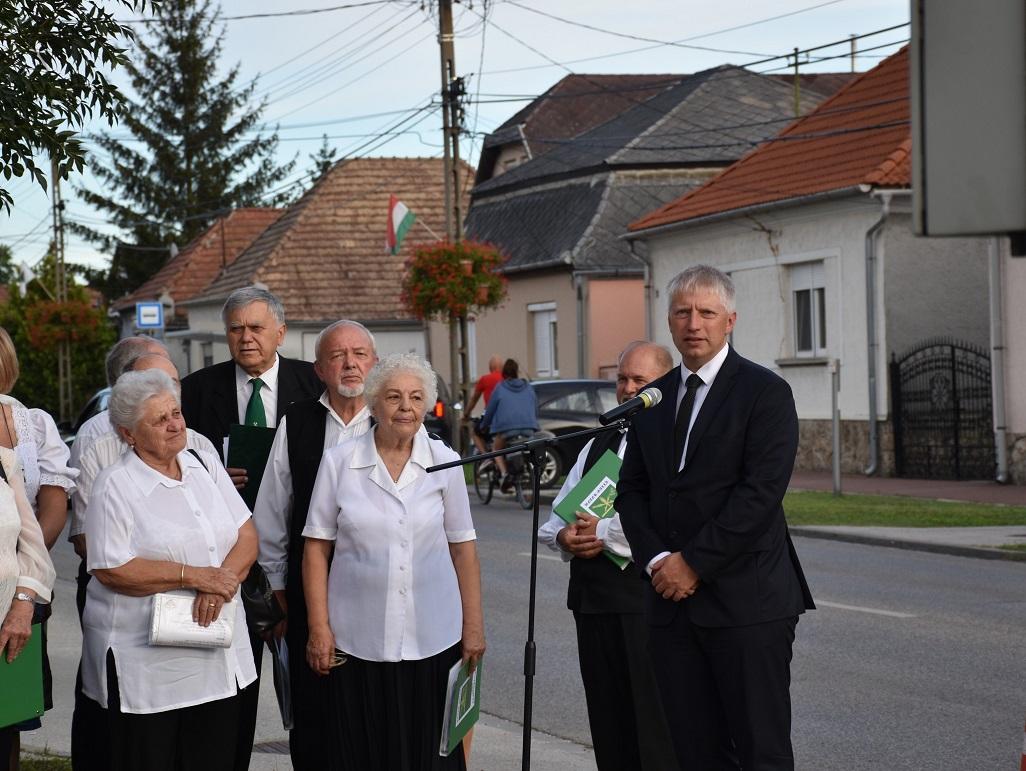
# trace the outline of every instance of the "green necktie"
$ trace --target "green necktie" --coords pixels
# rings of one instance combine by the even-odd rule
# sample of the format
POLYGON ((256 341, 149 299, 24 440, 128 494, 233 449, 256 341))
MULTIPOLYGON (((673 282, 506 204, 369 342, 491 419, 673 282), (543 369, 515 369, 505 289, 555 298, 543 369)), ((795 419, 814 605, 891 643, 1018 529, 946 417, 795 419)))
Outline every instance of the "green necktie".
POLYGON ((260 391, 264 384, 259 378, 254 378, 249 381, 253 390, 246 408, 245 421, 245 425, 251 426, 266 427, 267 424, 263 401, 260 395, 260 391))

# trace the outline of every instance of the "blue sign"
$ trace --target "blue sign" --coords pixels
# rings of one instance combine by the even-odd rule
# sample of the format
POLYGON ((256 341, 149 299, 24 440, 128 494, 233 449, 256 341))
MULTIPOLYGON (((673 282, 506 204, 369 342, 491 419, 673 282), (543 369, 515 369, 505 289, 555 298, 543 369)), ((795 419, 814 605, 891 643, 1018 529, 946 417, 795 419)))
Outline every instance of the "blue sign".
POLYGON ((161 329, 164 327, 163 310, 163 305, 159 302, 142 302, 136 304, 136 327, 140 329, 161 329))

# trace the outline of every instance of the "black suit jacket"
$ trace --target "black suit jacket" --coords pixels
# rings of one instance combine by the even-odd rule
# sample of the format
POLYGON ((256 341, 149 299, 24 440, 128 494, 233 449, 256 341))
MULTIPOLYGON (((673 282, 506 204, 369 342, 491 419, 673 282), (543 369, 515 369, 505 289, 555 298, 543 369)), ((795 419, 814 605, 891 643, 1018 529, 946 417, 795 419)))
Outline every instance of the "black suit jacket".
MULTIPOLYGON (((239 411, 236 393, 235 362, 230 360, 194 372, 182 380, 181 386, 183 414, 188 427, 203 434, 220 450, 231 425, 239 422, 239 411)), ((324 386, 317 376, 311 363, 279 356, 279 364, 277 398, 277 416, 279 421, 291 404, 309 398, 316 398, 323 392, 324 386)))
POLYGON ((791 391, 784 379, 730 350, 704 401, 689 436, 685 468, 679 472, 673 454, 673 430, 681 370, 677 367, 651 385, 660 389, 664 398, 655 408, 638 413, 628 434, 628 445, 619 480, 616 504, 637 565, 643 568, 661 551, 680 552, 702 581, 695 595, 676 604, 649 591, 651 619, 655 624, 667 624, 683 606, 695 625, 714 627, 740 626, 793 616, 815 606, 788 533, 781 503, 793 469, 798 440, 798 421, 791 391))

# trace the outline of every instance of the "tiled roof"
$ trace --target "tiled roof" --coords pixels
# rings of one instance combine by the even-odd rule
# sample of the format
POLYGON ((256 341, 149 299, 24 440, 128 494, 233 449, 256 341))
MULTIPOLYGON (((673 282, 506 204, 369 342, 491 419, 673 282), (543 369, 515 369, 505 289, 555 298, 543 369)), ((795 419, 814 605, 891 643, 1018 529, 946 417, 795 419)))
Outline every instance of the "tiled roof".
MULTIPOLYGON (((594 172, 607 167, 723 166, 729 164, 767 138, 775 134, 793 118, 793 90, 781 81, 734 66, 726 65, 676 79, 674 84, 598 126, 573 138, 559 140, 555 149, 476 186, 473 192, 476 197, 538 181, 594 172)), ((801 97, 802 109, 811 110, 824 96, 818 92, 806 90, 801 97)))
POLYGON ((559 145, 551 141, 571 138, 603 123, 678 82, 683 75, 662 74, 600 75, 596 74, 572 74, 566 76, 502 124, 485 138, 477 178, 479 182, 491 176, 498 146, 521 140, 521 130, 534 158, 542 155, 559 145))
POLYGON ((746 208, 866 185, 907 187, 911 185, 908 51, 906 47, 857 78, 832 97, 698 189, 630 224, 631 230, 636 231, 746 208))
MULTIPOLYGON (((321 321, 345 317, 366 321, 412 319, 400 302, 400 283, 404 262, 417 244, 436 240, 424 225, 440 237, 445 235, 443 161, 436 158, 364 158, 340 161, 276 221, 236 261, 193 302, 220 301, 237 288, 257 283, 264 284, 284 301, 289 321, 321 321), (394 193, 418 218, 397 256, 384 251, 389 195, 394 193)), ((463 163, 464 191, 469 186, 474 171, 463 163)))
POLYGON ((174 257, 166 262, 155 274, 135 291, 113 303, 114 310, 123 310, 133 307, 136 302, 159 299, 166 290, 177 304, 197 295, 213 281, 223 267, 230 265, 262 232, 282 215, 283 210, 268 208, 244 208, 235 210, 215 222, 174 257))

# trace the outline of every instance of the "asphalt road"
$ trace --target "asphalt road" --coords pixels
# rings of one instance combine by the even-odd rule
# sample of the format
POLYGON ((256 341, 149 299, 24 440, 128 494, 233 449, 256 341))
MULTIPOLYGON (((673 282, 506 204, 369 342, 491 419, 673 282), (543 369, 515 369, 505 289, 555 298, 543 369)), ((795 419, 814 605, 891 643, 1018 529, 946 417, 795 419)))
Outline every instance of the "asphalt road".
MULTIPOLYGON (((1023 720, 1026 715, 1026 565, 800 538, 795 541, 820 609, 801 617, 792 672, 793 732, 798 769, 994 769, 1014 767, 1023 746, 1023 720)), ((482 702, 487 713, 518 723, 523 715, 523 649, 526 636, 531 514, 503 501, 486 506, 473 505, 483 572, 488 651, 482 702)), ((572 618, 564 606, 568 567, 544 547, 540 552, 536 628, 538 659, 534 688, 534 729, 590 745, 572 618)))

